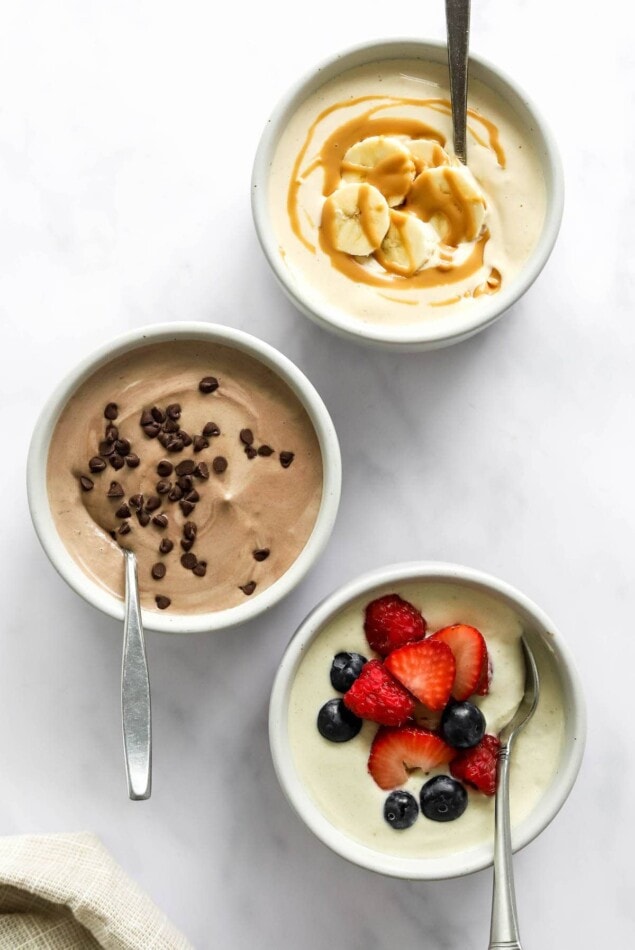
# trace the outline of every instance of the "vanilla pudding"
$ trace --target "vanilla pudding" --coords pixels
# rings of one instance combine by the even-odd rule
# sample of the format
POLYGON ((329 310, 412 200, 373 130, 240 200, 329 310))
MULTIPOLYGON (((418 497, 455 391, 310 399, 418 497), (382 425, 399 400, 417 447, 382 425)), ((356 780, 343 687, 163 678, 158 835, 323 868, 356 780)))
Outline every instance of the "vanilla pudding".
POLYGON ((243 350, 204 339, 176 339, 137 347, 95 368, 67 400, 51 432, 46 473, 49 503, 58 536, 82 572, 116 597, 123 597, 123 546, 136 553, 142 607, 181 614, 222 611, 258 597, 288 571, 308 543, 319 513, 323 491, 322 457, 317 433, 300 399, 280 376, 243 350))
POLYGON ((512 284, 537 246, 546 215, 546 189, 543 163, 535 148, 531 129, 496 91, 475 79, 470 80, 468 127, 468 169, 461 167, 452 151, 452 129, 446 66, 414 59, 393 59, 348 69, 315 90, 298 107, 280 136, 268 178, 268 208, 278 246, 279 263, 291 288, 298 287, 298 296, 367 324, 411 324, 438 320, 461 311, 487 309, 489 299, 512 284))
MULTIPOLYGON (((468 807, 460 819, 440 824, 421 815, 411 828, 397 832, 384 821, 383 807, 388 793, 377 786, 368 771, 369 750, 378 727, 374 722, 364 722, 360 733, 348 742, 330 743, 316 729, 316 716, 323 704, 336 695, 328 677, 333 658, 339 651, 358 652, 369 658, 373 657, 363 630, 364 608, 374 598, 393 591, 416 606, 426 619, 429 633, 453 623, 466 623, 478 628, 484 636, 493 669, 489 695, 473 697, 485 716, 487 733, 497 734, 511 717, 521 699, 524 685, 524 668, 519 639, 523 631, 518 614, 501 599, 465 584, 433 581, 406 581, 377 588, 356 599, 323 625, 302 654, 291 685, 287 710, 287 724, 290 752, 297 777, 320 812, 340 832, 375 852, 407 858, 438 859, 481 846, 493 841, 494 799, 468 787, 468 807)), ((534 716, 519 737, 512 758, 510 792, 512 826, 516 826, 534 810, 555 780, 561 764, 565 739, 565 715, 563 689, 558 668, 543 639, 533 636, 531 642, 541 677, 540 701, 534 716)), ((425 774, 415 769, 402 787, 418 799, 422 784, 434 774, 450 774, 448 765, 425 774)))

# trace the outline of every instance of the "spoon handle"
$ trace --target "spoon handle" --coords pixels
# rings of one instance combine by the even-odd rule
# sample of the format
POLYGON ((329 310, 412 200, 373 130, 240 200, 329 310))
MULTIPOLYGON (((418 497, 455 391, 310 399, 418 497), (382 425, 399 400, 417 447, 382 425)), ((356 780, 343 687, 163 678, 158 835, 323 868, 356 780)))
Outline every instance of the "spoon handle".
POLYGON ((499 749, 497 767, 497 784, 495 804, 494 878, 490 940, 488 950, 522 950, 519 937, 513 875, 509 799, 509 774, 510 748, 509 744, 499 749))
POLYGON ((445 0, 448 50, 448 58, 452 112, 454 149, 457 156, 463 164, 467 164, 467 145, 466 140, 469 43, 470 15, 470 0, 445 0))
POLYGON ((131 800, 144 800, 149 798, 151 793, 151 711, 149 678, 140 608, 135 554, 125 550, 125 613, 121 692, 123 737, 129 796, 131 800))

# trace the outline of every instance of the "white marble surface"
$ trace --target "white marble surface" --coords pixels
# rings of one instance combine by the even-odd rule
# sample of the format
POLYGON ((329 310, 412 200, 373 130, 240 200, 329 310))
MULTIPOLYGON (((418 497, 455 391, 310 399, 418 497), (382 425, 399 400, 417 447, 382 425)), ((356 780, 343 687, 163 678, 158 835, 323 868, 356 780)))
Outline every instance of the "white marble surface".
POLYGON ((415 948, 476 950, 487 945, 491 874, 432 885, 397 882, 363 872, 331 854, 304 829, 283 799, 270 764, 265 723, 269 687, 284 644, 309 609, 343 579, 392 560, 450 558, 497 573, 535 598, 568 636, 586 686, 590 716, 587 754, 578 784, 556 822, 516 859, 520 913, 526 948, 629 946, 635 924, 632 896, 633 766, 633 542, 635 214, 633 112, 635 63, 630 32, 615 26, 614 16, 631 10, 625 1, 577 5, 586 14, 572 27, 572 5, 545 0, 482 0, 473 6, 473 47, 515 75, 547 114, 561 144, 567 179, 567 206, 559 243, 543 275, 514 312, 474 340, 432 355, 387 355, 340 342, 298 315, 276 287, 256 243, 249 208, 249 169, 261 129, 278 96, 308 65, 355 41, 389 35, 443 36, 443 2, 298 5, 151 0, 26 0, 2 5, 0 16, 0 295, 3 417, 0 681, 1 750, 0 811, 2 833, 89 829, 96 832, 198 948, 415 948), (126 801, 119 721, 120 628, 77 599, 50 567, 30 527, 22 469, 32 424, 51 386, 86 352, 124 329, 176 318, 216 321, 247 329, 279 347, 305 370, 325 398, 341 436, 345 473, 341 513, 327 553, 299 589, 265 619, 221 636, 150 637, 155 737, 154 795, 145 805, 126 801))

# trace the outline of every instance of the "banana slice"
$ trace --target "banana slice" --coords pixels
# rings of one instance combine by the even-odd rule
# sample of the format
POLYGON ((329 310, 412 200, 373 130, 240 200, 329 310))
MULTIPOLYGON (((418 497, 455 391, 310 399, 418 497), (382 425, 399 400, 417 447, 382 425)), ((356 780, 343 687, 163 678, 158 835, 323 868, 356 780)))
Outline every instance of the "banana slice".
POLYGON ((390 214, 390 227, 380 247, 375 253, 376 260, 388 271, 404 276, 410 276, 427 264, 433 264, 438 259, 439 245, 439 235, 433 226, 408 213, 392 210, 390 214))
POLYGON ((369 184, 348 184, 339 188, 328 197, 323 205, 321 227, 326 238, 335 249, 356 256, 367 256, 379 247, 390 225, 390 210, 384 197, 377 188, 369 184))
POLYGON ((448 154, 442 146, 436 141, 432 139, 415 139, 405 143, 413 158, 417 173, 419 173, 426 168, 442 166, 450 164, 450 159, 448 154))
POLYGON ((443 242, 453 246, 476 240, 481 232, 486 216, 486 205, 484 195, 470 171, 464 166, 441 166, 424 170, 414 181, 406 203, 406 210, 411 211, 423 220, 432 224, 438 232, 443 242))
POLYGON ((341 163, 340 170, 343 180, 347 182, 366 182, 376 187, 384 196, 391 207, 397 206, 403 202, 415 177, 415 164, 407 148, 398 139, 388 136, 373 136, 362 140, 347 150, 341 163))

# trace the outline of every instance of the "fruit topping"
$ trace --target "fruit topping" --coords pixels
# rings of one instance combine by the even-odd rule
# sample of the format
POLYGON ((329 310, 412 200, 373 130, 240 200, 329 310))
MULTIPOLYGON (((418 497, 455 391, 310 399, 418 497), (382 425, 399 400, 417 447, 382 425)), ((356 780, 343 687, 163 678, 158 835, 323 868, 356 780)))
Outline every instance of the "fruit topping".
POLYGON ((384 790, 394 789, 408 780, 408 770, 419 768, 426 772, 442 764, 449 763, 455 752, 438 735, 415 726, 379 729, 372 743, 368 763, 369 772, 378 786, 384 790))
POLYGON ((324 738, 332 742, 345 742, 350 740, 358 734, 362 726, 362 721, 345 706, 341 698, 334 698, 325 703, 319 711, 317 719, 317 726, 320 733, 324 738))
POLYGON ((340 652, 334 657, 331 668, 330 675, 330 680, 333 688, 342 693, 347 692, 358 677, 367 659, 358 653, 340 652))
POLYGON ((474 694, 483 676, 483 664, 487 662, 487 648, 482 634, 474 627, 464 624, 455 624, 437 631, 428 639, 443 642, 451 649, 456 661, 456 675, 452 693, 453 698, 459 701, 464 700, 474 694))
POLYGON ((398 726, 404 724, 412 715, 415 703, 411 695, 389 674, 379 659, 372 659, 363 666, 361 673, 344 696, 343 703, 357 716, 387 726, 398 726))
POLYGON ((428 818, 435 821, 443 822, 452 821, 460 817, 464 812, 468 803, 467 792, 461 783, 446 775, 438 775, 426 782, 422 788, 420 795, 421 811, 428 818))
POLYGON ((419 812, 419 808, 416 800, 413 795, 403 790, 394 790, 387 798, 384 805, 384 817, 387 823, 393 828, 397 830, 405 829, 411 827, 417 819, 419 812))
POLYGON ((491 658, 487 652, 484 658, 480 676, 475 692, 478 696, 483 696, 488 694, 493 672, 491 658))
POLYGON ((500 743, 497 737, 487 733, 478 745, 471 749, 463 751, 451 761, 450 770, 452 775, 487 795, 494 795, 496 790, 497 755, 500 743))
POLYGON ((396 650, 388 656, 385 662, 386 669, 418 699, 431 710, 442 710, 450 698, 455 678, 456 663, 453 653, 449 646, 440 640, 428 639, 409 644, 396 650))
POLYGON ((364 630, 369 644, 374 651, 386 657, 391 651, 408 643, 423 639, 426 632, 426 621, 416 607, 395 594, 390 594, 379 598, 368 604, 365 610, 364 630))
POLYGON ((467 749, 476 746, 484 736, 486 725, 484 716, 480 709, 472 703, 466 701, 462 702, 450 702, 442 714, 440 725, 440 733, 447 743, 457 749, 467 749))

